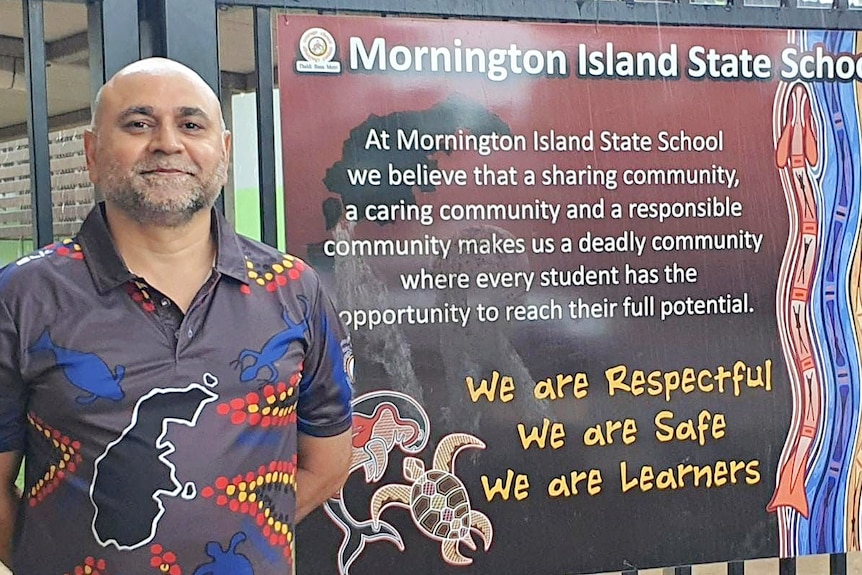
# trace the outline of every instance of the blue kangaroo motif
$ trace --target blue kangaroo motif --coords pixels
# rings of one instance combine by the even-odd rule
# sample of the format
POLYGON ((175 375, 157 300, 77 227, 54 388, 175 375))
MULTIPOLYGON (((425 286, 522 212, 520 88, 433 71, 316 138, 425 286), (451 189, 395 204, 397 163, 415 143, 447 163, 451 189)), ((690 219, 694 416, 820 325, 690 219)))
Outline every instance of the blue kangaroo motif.
POLYGON ((211 562, 199 566, 192 575, 254 575, 253 566, 246 556, 236 553, 236 546, 245 540, 246 536, 244 532, 237 532, 231 539, 227 550, 223 550, 218 542, 213 541, 206 543, 206 554, 212 558, 211 562))
POLYGON ((304 335, 308 328, 308 304, 305 298, 299 297, 305 309, 301 323, 292 323, 286 309, 284 310, 282 316, 287 328, 274 334, 270 339, 266 341, 260 351, 246 349, 242 350, 236 360, 230 362, 233 368, 241 367, 240 381, 245 383, 256 380, 266 383, 273 383, 278 380, 279 374, 275 364, 285 355, 290 345, 304 335), (260 375, 262 370, 267 370, 269 377, 263 380, 260 375), (252 358, 252 362, 246 365, 247 358, 252 358))
POLYGON ((41 352, 50 352, 54 354, 56 363, 71 384, 87 393, 87 395, 77 397, 76 401, 80 404, 89 404, 100 398, 118 401, 125 396, 120 384, 125 374, 125 366, 118 364, 113 372, 100 357, 93 353, 87 353, 58 346, 53 342, 47 328, 29 349, 30 353, 41 352))

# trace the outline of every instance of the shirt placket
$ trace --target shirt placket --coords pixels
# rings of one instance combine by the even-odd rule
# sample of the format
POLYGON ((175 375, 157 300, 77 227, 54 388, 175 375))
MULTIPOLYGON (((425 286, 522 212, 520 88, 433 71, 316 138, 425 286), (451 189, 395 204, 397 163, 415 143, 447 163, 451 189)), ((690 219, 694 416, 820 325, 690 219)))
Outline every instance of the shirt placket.
POLYGON ((170 298, 147 283, 141 278, 135 280, 141 290, 146 290, 149 299, 153 305, 153 314, 160 329, 170 343, 177 359, 198 334, 202 320, 206 316, 205 309, 211 293, 215 288, 218 278, 218 272, 214 270, 210 277, 200 289, 192 301, 187 312, 183 314, 182 310, 170 298))

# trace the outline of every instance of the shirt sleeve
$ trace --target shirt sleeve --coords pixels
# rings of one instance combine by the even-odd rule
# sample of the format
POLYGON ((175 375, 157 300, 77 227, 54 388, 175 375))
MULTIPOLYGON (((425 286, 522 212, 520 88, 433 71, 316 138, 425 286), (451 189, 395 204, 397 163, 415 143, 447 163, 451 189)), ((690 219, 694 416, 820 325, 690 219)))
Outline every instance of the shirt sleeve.
POLYGON ((20 351, 18 330, 12 315, 0 295, 0 452, 17 451, 23 451, 26 427, 25 423, 26 399, 25 386, 21 376, 20 365, 20 351))
POLYGON ((308 321, 309 331, 309 343, 303 365, 303 375, 299 385, 298 416, 297 429, 304 434, 321 437, 334 436, 348 430, 352 424, 353 366, 353 353, 348 332, 340 320, 334 304, 317 283, 317 293, 310 304, 308 321))

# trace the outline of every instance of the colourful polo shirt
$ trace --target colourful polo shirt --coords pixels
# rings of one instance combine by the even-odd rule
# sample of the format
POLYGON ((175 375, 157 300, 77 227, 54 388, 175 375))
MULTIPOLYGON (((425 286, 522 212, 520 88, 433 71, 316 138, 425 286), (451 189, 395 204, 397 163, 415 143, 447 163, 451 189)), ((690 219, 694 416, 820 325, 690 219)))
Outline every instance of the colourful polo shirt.
POLYGON ((100 205, 89 214, 76 239, 55 243, 0 270, 0 451, 22 451, 26 458, 26 483, 15 536, 13 569, 16 575, 94 574, 287 575, 293 557, 297 431, 314 436, 334 436, 351 428, 352 354, 349 339, 315 272, 300 260, 236 234, 217 211, 212 222, 219 253, 212 274, 184 315, 174 303, 127 269, 113 245, 100 205))

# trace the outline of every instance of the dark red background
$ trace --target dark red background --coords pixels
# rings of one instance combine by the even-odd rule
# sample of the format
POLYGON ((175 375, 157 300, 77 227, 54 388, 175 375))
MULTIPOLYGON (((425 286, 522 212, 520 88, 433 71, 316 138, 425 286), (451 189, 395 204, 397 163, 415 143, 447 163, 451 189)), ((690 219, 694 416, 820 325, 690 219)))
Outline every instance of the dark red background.
MULTIPOLYGON (((777 81, 691 81, 683 74, 689 46, 697 44, 724 52, 768 53, 775 63, 788 40, 784 31, 415 20, 388 18, 293 16, 278 20, 279 64, 286 200, 287 244, 290 252, 306 258, 306 246, 328 239, 320 204, 333 195, 322 183, 326 170, 341 158, 344 139, 371 115, 429 109, 456 92, 478 101, 510 125, 512 133, 530 135, 533 131, 583 134, 590 129, 655 135, 661 130, 708 134, 723 129, 725 150, 719 153, 496 153, 486 158, 470 152, 435 155, 441 168, 470 170, 478 164, 540 171, 549 166, 619 168, 620 186, 616 191, 585 187, 438 188, 434 193, 415 192, 418 203, 529 203, 538 198, 557 203, 656 201, 697 201, 726 194, 744 203, 743 218, 665 222, 614 220, 548 223, 490 222, 520 237, 614 235, 631 228, 641 235, 752 232, 765 234, 761 251, 628 254, 530 256, 531 269, 619 266, 662 267, 673 262, 698 268, 698 282, 686 285, 589 287, 531 292, 532 301, 612 298, 653 294, 658 298, 709 297, 747 291, 756 313, 739 316, 585 320, 495 326, 485 340, 493 343, 502 330, 535 380, 561 373, 587 372, 592 383, 587 400, 567 398, 549 405, 553 419, 567 425, 565 448, 522 451, 515 427, 520 420, 532 424, 515 406, 469 402, 463 376, 485 377, 504 363, 479 341, 457 378, 446 359, 465 345, 453 328, 405 327, 434 434, 423 458, 428 466, 438 437, 458 430, 477 434, 489 448, 458 457, 458 474, 466 484, 474 507, 489 516, 496 532, 489 552, 460 549, 475 560, 469 569, 449 568, 440 557, 438 543, 421 536, 404 509, 387 509, 383 516, 399 528, 407 546, 403 553, 388 543, 370 543, 350 573, 499 573, 536 575, 607 571, 769 556, 778 552, 775 516, 764 511, 774 486, 776 465, 789 423, 791 401, 775 321, 775 285, 788 231, 787 207, 773 158, 772 110, 777 81), (348 37, 385 37, 388 44, 447 46, 460 37, 465 47, 563 49, 569 56, 569 78, 512 77, 500 83, 470 74, 352 73, 347 70, 348 37), (659 398, 607 397, 603 370, 621 363, 635 369, 712 368, 742 360, 754 366, 772 358, 775 390, 770 394, 748 392, 741 397, 695 394, 666 404, 659 398), (619 494, 619 461, 626 460, 633 469, 649 463, 657 470, 683 462, 704 464, 730 459, 759 459, 762 482, 756 486, 619 494), (678 43, 681 77, 676 80, 601 80, 576 77, 578 43, 599 49, 608 41, 625 50, 664 50, 678 43), (707 168, 714 163, 737 169, 741 187, 625 187, 620 181, 623 168, 707 168), (727 437, 703 447, 680 443, 658 444, 652 436, 654 413, 669 408, 683 418, 694 417, 703 408, 727 415, 727 437), (299 36, 311 26, 322 26, 334 36, 343 70, 339 75, 295 74, 299 36), (600 496, 551 500, 545 493, 548 480, 572 469, 601 468, 605 487, 600 496), (635 416, 640 432, 635 445, 585 449, 579 437, 590 424, 635 416), (504 475, 507 468, 530 473, 531 493, 526 501, 486 502, 479 477, 504 475)), ((341 534, 321 513, 304 522, 298 537, 299 573, 332 574, 341 534)), ((395 274, 427 265, 424 259, 368 260, 388 283, 394 305, 433 305, 433 294, 403 292, 395 274)), ((411 223, 383 226, 361 221, 355 237, 446 237, 469 224, 438 224, 430 228, 411 223)), ((374 362, 363 362, 364 337, 356 332, 357 393, 396 386, 374 362)), ((368 519, 368 497, 378 485, 366 486, 359 472, 347 483, 348 503, 357 519, 368 519)), ((403 483, 399 455, 380 484, 403 483)), ((521 393, 529 394, 533 382, 515 381, 521 393)), ((319 267, 328 282, 325 262, 319 267)))

